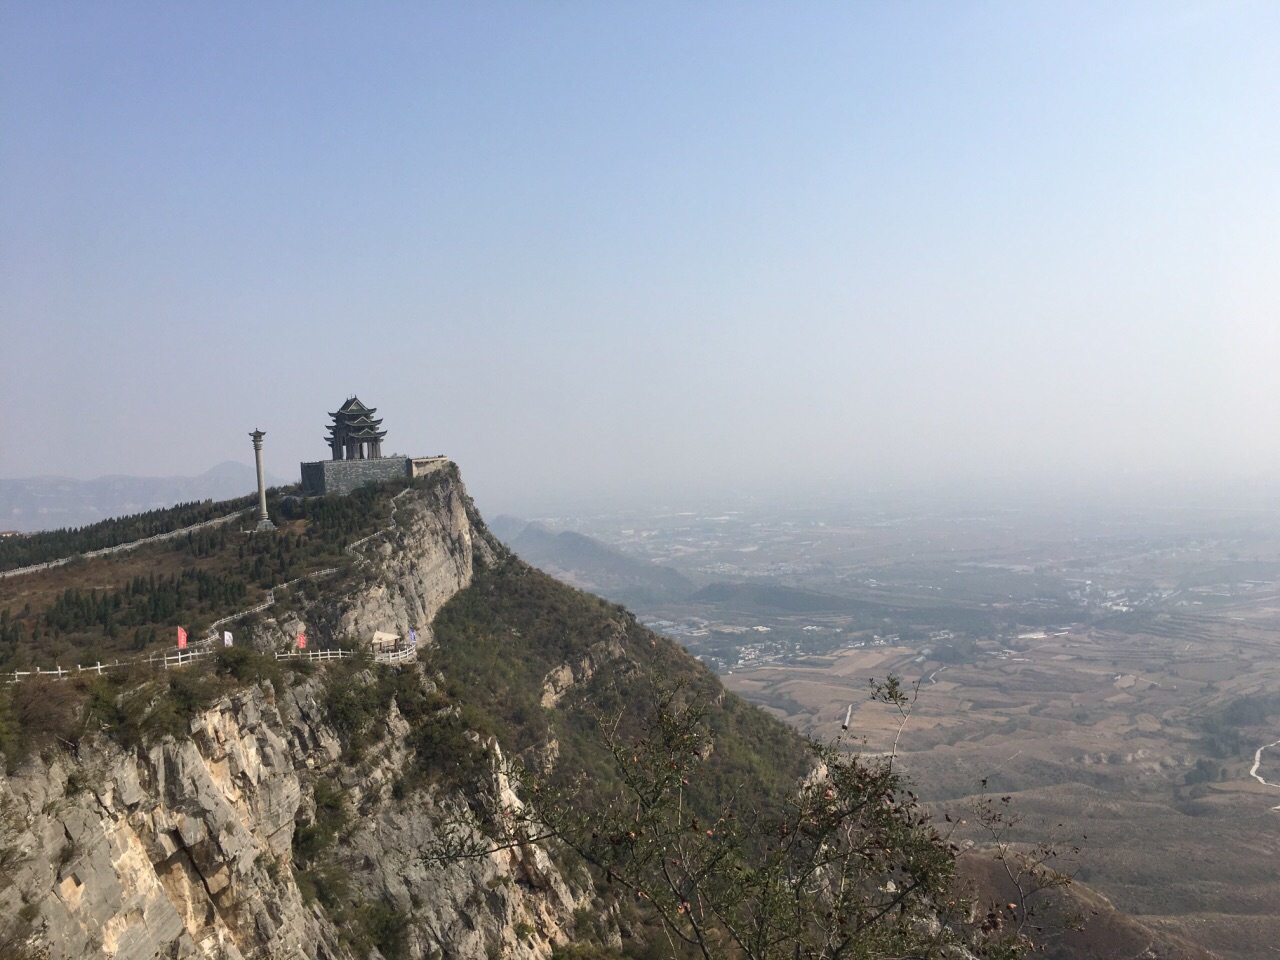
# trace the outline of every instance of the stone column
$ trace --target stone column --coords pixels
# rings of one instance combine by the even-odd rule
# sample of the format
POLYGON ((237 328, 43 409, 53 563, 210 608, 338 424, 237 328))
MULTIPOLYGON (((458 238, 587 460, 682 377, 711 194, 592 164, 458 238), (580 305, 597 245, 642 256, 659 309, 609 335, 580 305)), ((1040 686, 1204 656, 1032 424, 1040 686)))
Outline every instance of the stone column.
POLYGON ((266 505, 265 487, 262 454, 262 439, 266 434, 262 431, 256 429, 249 435, 252 439, 255 453, 258 493, 259 500, 256 531, 267 531, 275 529, 269 518, 266 505))

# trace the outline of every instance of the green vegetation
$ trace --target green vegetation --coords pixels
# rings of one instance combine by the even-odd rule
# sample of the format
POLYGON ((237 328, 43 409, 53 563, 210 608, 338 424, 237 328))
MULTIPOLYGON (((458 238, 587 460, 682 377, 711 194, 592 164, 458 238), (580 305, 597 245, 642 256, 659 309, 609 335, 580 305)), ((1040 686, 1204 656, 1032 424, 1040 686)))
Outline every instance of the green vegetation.
POLYGON ((931 659, 947 665, 974 662, 982 653, 974 640, 966 638, 960 638, 937 646, 933 651, 931 659))
MULTIPOLYGON (((748 784, 762 794, 781 795, 808 767, 805 744, 795 733, 721 687, 718 680, 669 640, 646 631, 626 609, 568 587, 510 556, 478 573, 471 587, 454 597, 437 616, 434 625, 437 644, 430 666, 443 672, 451 698, 470 707, 475 728, 496 732, 504 753, 535 761, 535 755, 551 738, 558 742, 557 776, 584 775, 604 786, 616 783, 612 759, 602 740, 603 724, 612 721, 622 707, 645 700, 655 681, 683 684, 689 695, 717 703, 706 719, 715 745, 705 778, 698 787, 709 803, 748 784), (555 711, 541 705, 546 675, 563 664, 580 664, 586 659, 598 665, 593 676, 573 686, 555 711), (614 657, 625 653, 627 669, 601 669, 614 657)), ((623 711, 618 734, 634 733, 639 718, 623 711)))
POLYGON ((409 956, 408 936, 410 927, 410 919, 408 915, 382 902, 364 903, 355 915, 361 937, 356 941, 359 946, 362 941, 377 948, 386 960, 403 960, 409 956))
POLYGON ((1184 783, 1188 785, 1211 782, 1220 778, 1220 767, 1208 758, 1199 758, 1193 768, 1188 771, 1184 778, 1184 783))
POLYGON ((314 783, 313 796, 315 811, 313 821, 298 827, 294 834, 293 843, 294 854, 302 863, 315 864, 332 846, 337 837, 350 821, 350 813, 345 795, 339 786, 327 779, 319 779, 314 783))
POLYGON ((64 633, 83 632, 97 625, 105 635, 115 638, 121 629, 169 622, 194 605, 209 609, 220 609, 243 603, 248 593, 248 585, 244 579, 231 574, 213 574, 195 567, 158 579, 152 573, 148 578, 134 577, 128 586, 109 594, 95 589, 86 592, 77 587, 69 587, 44 611, 43 624, 55 638, 64 633))
POLYGON ((1264 726, 1270 717, 1280 713, 1280 693, 1246 696, 1235 699, 1227 706, 1222 715, 1222 722, 1232 727, 1264 726))
POLYGON ((210 500, 180 504, 176 506, 103 521, 86 527, 42 532, 0 539, 0 570, 23 567, 128 543, 213 520, 252 507, 256 500, 256 494, 228 501, 217 502, 210 500))
POLYGON ((325 673, 325 686, 324 701, 327 719, 343 738, 345 751, 344 757, 348 762, 359 759, 365 748, 380 741, 385 731, 385 720, 395 691, 394 672, 386 667, 376 667, 369 662, 359 658, 331 663, 325 673))
MULTIPOLYGON (((1257 744, 1243 731, 1248 728, 1264 727, 1270 718, 1280 713, 1280 694, 1258 694, 1235 698, 1218 713, 1200 717, 1198 725, 1203 734, 1199 745, 1211 757, 1219 759, 1248 754, 1257 744)), ((1199 767, 1189 773, 1186 783, 1191 784, 1217 779, 1217 766, 1209 764, 1211 775, 1202 776, 1199 767)))
MULTIPOLYGON (((673 644, 642 629, 619 607, 572 589, 508 557, 483 572, 438 614, 432 663, 448 680, 447 696, 473 709, 486 729, 493 730, 532 804, 522 810, 500 808, 493 796, 471 797, 475 820, 460 821, 437 851, 442 860, 488 855, 493 849, 541 839, 558 847, 562 863, 586 865, 608 905, 632 918, 623 956, 686 956, 755 958, 941 956, 961 942, 985 956, 1017 956, 1031 944, 1027 918, 979 911, 957 891, 954 846, 932 825, 890 760, 868 760, 804 742, 791 731, 723 690, 717 680, 673 644), (541 705, 546 676, 566 663, 575 669, 575 681, 552 710, 541 705), (545 744, 556 741, 559 757, 547 764, 545 744), (825 772, 798 784, 815 768, 825 772)), ((619 956, 583 916, 579 944, 557 955, 585 960, 619 956)), ((1047 883, 1058 880, 1043 862, 1026 867, 1009 854, 1019 870, 1047 883)), ((891 683, 879 693, 888 703, 906 704, 901 689, 891 683)), ((1027 883, 1028 907, 1037 892, 1027 883)))
MULTIPOLYGON (((336 780, 319 774, 312 784, 313 818, 295 828, 293 844, 295 878, 304 899, 321 902, 335 923, 343 941, 360 955, 367 955, 373 947, 389 960, 408 957, 410 917, 384 901, 362 901, 335 849, 343 836, 355 823, 346 792, 336 780)), ((343 763, 357 763, 366 749, 382 740, 392 700, 406 704, 411 714, 419 710, 426 696, 419 671, 414 666, 396 669, 358 659, 330 663, 325 670, 323 698, 328 722, 339 732, 344 748, 343 763)))
MULTIPOLYGON (((434 621, 436 643, 421 666, 393 668, 357 658, 320 667, 324 718, 339 735, 348 768, 368 763, 387 734, 393 705, 409 724, 408 755, 390 794, 408 804, 417 791, 459 791, 469 804, 468 830, 448 837, 442 856, 487 856, 495 848, 546 840, 569 875, 591 876, 601 897, 598 923, 578 917, 579 945, 560 954, 578 960, 619 956, 607 943, 625 922, 623 955, 778 960, 813 957, 942 956, 961 943, 985 956, 1014 956, 1026 947, 1026 912, 1012 923, 1000 912, 975 913, 956 885, 956 848, 931 822, 890 759, 868 759, 813 745, 724 689, 715 677, 673 643, 642 628, 624 608, 566 587, 508 555, 477 567, 474 582, 448 603, 434 621), (530 804, 520 810, 504 810, 491 772, 496 741, 530 804)), ((112 586, 87 587, 81 578, 48 581, 42 601, 0 616, 0 658, 144 645, 179 622, 191 628, 254 601, 272 584, 344 561, 346 544, 385 525, 398 483, 366 488, 348 497, 276 502, 277 532, 246 537, 218 527, 148 548, 139 564, 93 568, 122 574, 112 586)), ((132 749, 186 733, 193 717, 230 691, 263 682, 280 689, 290 678, 277 660, 238 646, 166 674, 138 667, 62 682, 27 680, 0 688, 0 747, 11 765, 33 750, 75 748, 89 735, 103 734, 132 749)), ((347 842, 380 794, 364 794, 359 811, 331 770, 310 774, 311 814, 293 833, 294 874, 303 897, 321 904, 354 954, 408 957, 414 919, 388 899, 364 900, 347 842)), ((878 694, 901 709, 904 695, 892 683, 878 694)), ((426 488, 449 473, 419 482, 426 488)))
POLYGON ((185 737, 191 720, 222 695, 252 684, 268 682, 278 687, 285 682, 284 669, 274 657, 243 648, 229 648, 181 669, 166 671, 141 666, 59 680, 43 677, 29 677, 18 683, 0 685, 0 750, 10 771, 33 752, 55 747, 75 748, 89 734, 104 733, 127 747, 147 746, 168 736, 185 737))
MULTIPOLYGON (((934 825, 889 758, 869 760, 810 744, 814 773, 777 796, 745 781, 713 803, 699 786, 707 777, 718 746, 707 722, 715 708, 680 683, 652 687, 648 703, 631 703, 606 726, 601 738, 612 757, 615 775, 607 789, 593 778, 578 776, 562 789, 542 774, 514 771, 534 806, 485 808, 486 821, 457 823, 443 838, 437 855, 442 861, 486 856, 495 849, 523 846, 533 840, 556 843, 591 867, 599 891, 636 918, 622 955, 780 960, 838 957, 946 957, 962 945, 986 957, 1014 958, 1034 947, 1032 921, 1055 910, 1043 893, 1069 882, 1049 865, 1058 852, 1043 844, 1024 857, 1004 839, 1012 822, 1001 803, 988 803, 982 820, 1007 863, 1018 900, 1009 914, 994 906, 984 913, 958 889, 955 846, 934 825), (632 736, 617 736, 624 713, 638 718, 632 736)), ((560 955, 585 958, 612 956, 586 916, 575 917, 579 946, 560 955)), ((908 713, 910 702, 892 679, 876 696, 908 713)))
MULTIPOLYGON (((209 527, 122 553, 0 580, 0 672, 120 659, 160 643, 171 644, 176 627, 184 626, 194 639, 215 620, 263 602, 270 589, 320 570, 337 568, 337 578, 356 575, 346 546, 385 527, 390 516, 392 496, 409 486, 426 491, 457 475, 455 470, 443 470, 424 478, 369 485, 347 495, 303 499, 273 491, 268 506, 279 528, 271 533, 242 534, 234 523, 209 527)), ((0 552, 36 539, 57 557, 138 531, 169 530, 233 511, 239 501, 176 508, 100 524, 74 532, 14 538, 0 542, 0 552)))

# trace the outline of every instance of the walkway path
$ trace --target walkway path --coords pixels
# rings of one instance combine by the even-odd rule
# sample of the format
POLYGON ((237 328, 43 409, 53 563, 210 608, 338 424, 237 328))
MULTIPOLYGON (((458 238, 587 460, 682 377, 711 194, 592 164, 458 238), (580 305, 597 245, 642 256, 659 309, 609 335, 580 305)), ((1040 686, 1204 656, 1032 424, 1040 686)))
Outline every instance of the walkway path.
POLYGON ((304 580, 313 579, 332 574, 337 572, 339 568, 335 567, 330 567, 301 576, 272 588, 268 592, 266 601, 253 607, 239 611, 216 621, 209 628, 209 634, 205 639, 193 642, 192 646, 207 644, 212 642, 218 638, 220 627, 250 614, 262 611, 272 606, 276 601, 275 591, 288 588, 304 580))
POLYGON ((390 502, 389 520, 386 527, 346 546, 346 552, 353 557, 356 562, 369 563, 368 559, 356 550, 369 541, 390 531, 398 525, 395 516, 398 499, 414 488, 410 487, 393 496, 390 502))
MULTIPOLYGON (((18 671, 3 675, 3 682, 14 682, 34 674, 59 679, 88 671, 100 674, 105 670, 136 663, 162 664, 166 669, 172 666, 185 666, 194 660, 213 652, 215 641, 219 639, 220 627, 250 614, 263 611, 276 603, 276 590, 286 589, 302 581, 334 574, 339 567, 329 567, 294 579, 270 589, 264 602, 222 618, 210 625, 207 637, 189 643, 190 649, 164 655, 155 654, 107 664, 98 663, 88 667, 77 666, 74 671, 58 667, 51 671, 18 671)), ((158 540, 172 538, 199 528, 227 522, 243 515, 242 511, 169 533, 76 556, 91 557, 132 548, 158 540)), ((390 532, 397 525, 395 515, 398 498, 412 491, 410 487, 393 496, 387 526, 348 545, 346 551, 358 564, 371 562, 356 550, 369 541, 390 532)), ((277 654, 277 659, 298 656, 309 660, 341 658, 352 654, 346 651, 315 650, 295 651, 277 654)), ((376 662, 395 663, 416 659, 416 644, 403 649, 376 654, 374 658, 376 662)), ((30 567, 0 573, 0 578, 66 564, 77 557, 73 556, 30 567)))
POLYGON ((31 573, 64 565, 81 558, 88 559, 119 552, 129 551, 148 544, 179 537, 203 528, 224 524, 241 517, 250 508, 246 507, 231 514, 168 532, 126 543, 77 554, 41 563, 0 572, 0 579, 31 573))

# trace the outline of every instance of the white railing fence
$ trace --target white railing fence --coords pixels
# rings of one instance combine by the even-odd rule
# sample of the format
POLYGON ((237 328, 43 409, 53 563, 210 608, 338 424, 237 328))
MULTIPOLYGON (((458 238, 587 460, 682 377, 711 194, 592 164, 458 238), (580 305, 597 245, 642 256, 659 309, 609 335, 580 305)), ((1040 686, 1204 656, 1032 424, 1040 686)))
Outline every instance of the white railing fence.
POLYGON ((409 646, 399 650, 387 651, 377 653, 373 656, 376 662, 390 664, 406 662, 412 659, 416 659, 416 646, 409 646))
MULTIPOLYGON (((217 653, 221 627, 245 616, 265 610, 276 603, 276 591, 288 588, 300 582, 337 573, 339 568, 329 567, 294 579, 270 589, 264 602, 216 621, 209 627, 207 637, 190 641, 187 649, 105 664, 100 662, 88 667, 78 665, 74 670, 57 666, 52 670, 15 671, 0 674, 0 682, 11 683, 30 677, 48 677, 59 680, 86 672, 93 672, 99 675, 104 671, 134 664, 145 664, 167 668, 187 666, 197 659, 217 653)), ((243 510, 178 530, 132 542, 14 570, 0 571, 0 578, 18 575, 65 564, 79 557, 89 558, 131 549, 160 540, 171 539, 201 528, 226 523, 244 514, 243 510)), ((358 563, 369 563, 357 549, 366 543, 389 532, 397 526, 395 516, 398 499, 413 491, 410 487, 393 496, 386 527, 347 546, 346 551, 358 563)), ((337 649, 292 650, 275 653, 276 660, 293 659, 320 661, 356 656, 352 651, 337 649)), ((402 649, 375 653, 373 659, 377 663, 396 664, 416 659, 416 645, 410 645, 402 649)))
POLYGON ((306 661, 319 661, 348 658, 356 655, 351 651, 340 649, 292 650, 275 652, 275 658, 279 660, 290 659, 298 659, 306 661))
MULTIPOLYGON (((221 647, 179 650, 164 655, 154 654, 134 660, 101 662, 86 666, 78 665, 73 669, 57 666, 52 669, 17 670, 0 675, 0 682, 13 683, 32 677, 59 680, 88 673, 100 675, 105 671, 136 665, 145 665, 166 669, 184 667, 198 660, 215 654, 221 647)), ((292 649, 285 651, 277 651, 274 655, 276 660, 300 660, 310 662, 343 659, 357 656, 356 652, 345 649, 292 649)), ((408 662, 416 659, 417 645, 410 645, 398 650, 374 652, 373 659, 376 663, 393 664, 408 662)))
MULTIPOLYGON (((297 659, 311 661, 350 658, 358 655, 354 651, 343 649, 330 649, 302 650, 293 649, 286 651, 275 652, 276 660, 297 659)), ((376 663, 392 664, 407 662, 416 658, 416 646, 411 645, 399 650, 375 652, 373 659, 376 663)))
POLYGON ((29 671, 14 671, 3 675, 4 682, 15 682, 27 677, 45 677, 55 679, 60 679, 71 676, 75 676, 87 672, 99 674, 107 670, 128 664, 118 661, 105 664, 98 662, 90 666, 77 665, 74 669, 57 667, 51 670, 45 670, 38 667, 29 671))

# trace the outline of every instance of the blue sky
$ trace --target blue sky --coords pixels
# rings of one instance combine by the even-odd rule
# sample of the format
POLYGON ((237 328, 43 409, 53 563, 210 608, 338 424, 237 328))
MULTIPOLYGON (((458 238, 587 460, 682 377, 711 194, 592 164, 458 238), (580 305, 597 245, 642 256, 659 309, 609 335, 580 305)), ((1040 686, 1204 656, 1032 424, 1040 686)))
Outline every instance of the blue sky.
POLYGON ((15 426, 0 450, 0 476, 196 473, 223 459, 252 460, 247 431, 266 429, 268 468, 290 477, 298 460, 322 458, 325 416, 353 392, 380 409, 393 451, 451 454, 484 508, 536 511, 542 503, 774 487, 789 482, 837 486, 1054 478, 1103 487, 1122 474, 1205 481, 1280 474, 1280 7, 1272 3, 722 3, 397 3, 61 4, 0 2, 0 395, 15 426))

